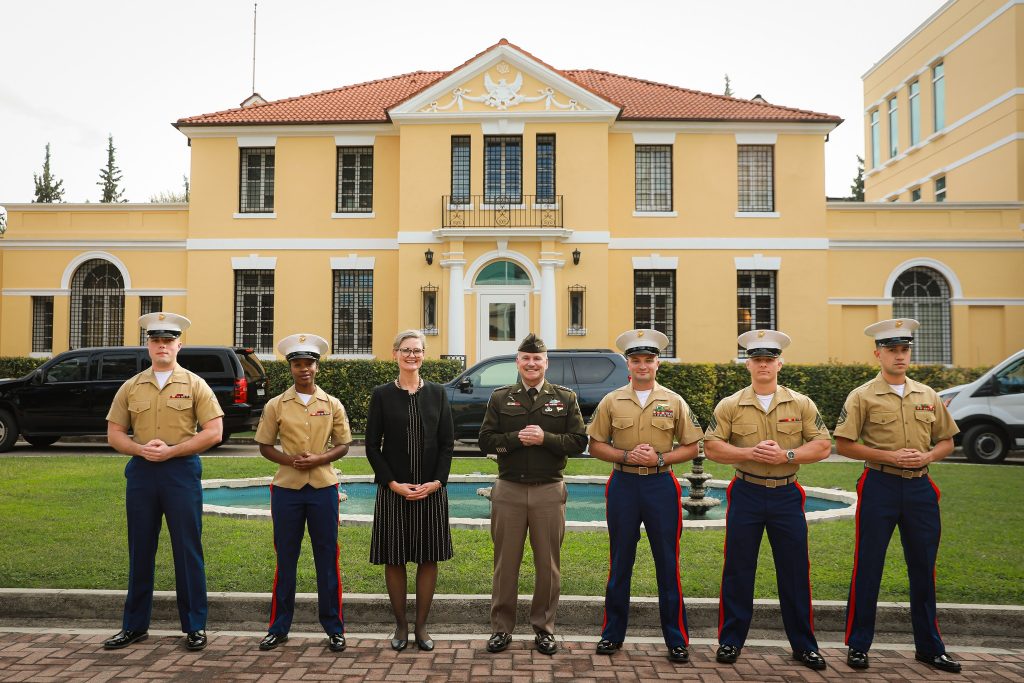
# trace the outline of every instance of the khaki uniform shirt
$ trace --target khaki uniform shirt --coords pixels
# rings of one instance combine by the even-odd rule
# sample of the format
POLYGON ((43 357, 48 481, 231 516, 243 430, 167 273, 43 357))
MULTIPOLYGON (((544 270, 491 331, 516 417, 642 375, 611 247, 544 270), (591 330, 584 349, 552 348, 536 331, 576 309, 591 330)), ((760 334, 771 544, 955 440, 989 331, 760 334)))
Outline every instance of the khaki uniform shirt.
POLYGON ((703 436, 699 423, 682 397, 656 382, 643 408, 630 384, 615 390, 603 397, 586 432, 596 441, 610 444, 617 449, 628 451, 643 443, 648 443, 660 454, 673 449, 675 443, 688 445, 699 441, 703 436))
MULTIPOLYGON (((317 387, 308 404, 304 405, 299 398, 294 385, 280 395, 273 398, 265 405, 255 437, 257 443, 274 446, 279 436, 283 452, 290 456, 301 456, 305 451, 317 455, 339 445, 351 443, 352 437, 344 407, 339 400, 317 387)), ((273 481, 273 485, 291 489, 300 489, 309 484, 315 488, 324 488, 338 483, 337 475, 331 462, 309 470, 299 470, 287 465, 280 465, 273 481)))
POLYGON ((212 390, 201 377, 177 365, 161 390, 151 366, 125 382, 117 392, 105 420, 131 429, 135 443, 144 444, 154 439, 159 439, 171 446, 179 444, 193 437, 197 432, 197 424, 201 425, 224 414, 212 390))
POLYGON ((903 398, 894 391, 880 374, 876 378, 853 390, 848 396, 837 421, 835 436, 855 441, 861 439, 867 447, 888 451, 911 448, 926 452, 937 442, 954 436, 959 430, 936 392, 928 386, 907 378, 903 398))
MULTIPOLYGON (((752 387, 748 387, 720 401, 716 407, 705 436, 706 441, 720 440, 741 448, 750 448, 765 440, 773 440, 784 450, 795 449, 807 442, 817 440, 830 440, 829 432, 813 401, 802 394, 782 386, 778 387, 766 413, 752 387)), ((748 474, 761 477, 787 477, 797 472, 799 465, 792 463, 773 465, 750 461, 737 463, 737 468, 748 474)))

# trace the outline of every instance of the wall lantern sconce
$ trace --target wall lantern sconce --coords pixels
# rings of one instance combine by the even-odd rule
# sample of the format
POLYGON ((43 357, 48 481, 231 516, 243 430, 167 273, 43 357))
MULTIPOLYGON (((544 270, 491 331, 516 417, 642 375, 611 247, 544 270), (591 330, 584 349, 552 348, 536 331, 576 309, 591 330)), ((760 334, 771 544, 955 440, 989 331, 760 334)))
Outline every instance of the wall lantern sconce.
POLYGON ((428 266, 432 265, 434 257, 434 252, 428 248, 424 253, 425 261, 428 266))
POLYGON ((572 258, 574 266, 579 264, 581 257, 581 252, 577 247, 572 253, 572 258))

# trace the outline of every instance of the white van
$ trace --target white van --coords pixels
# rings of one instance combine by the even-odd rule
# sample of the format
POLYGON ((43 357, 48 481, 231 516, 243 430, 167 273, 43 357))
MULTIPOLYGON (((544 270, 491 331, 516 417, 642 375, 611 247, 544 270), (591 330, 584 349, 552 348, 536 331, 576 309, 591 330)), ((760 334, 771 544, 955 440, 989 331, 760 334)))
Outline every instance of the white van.
POLYGON ((1004 460, 1009 450, 1024 447, 1024 348, 993 368, 973 383, 952 387, 938 393, 962 432, 957 437, 957 443, 961 444, 967 457, 972 461, 986 463, 998 463, 1004 460))

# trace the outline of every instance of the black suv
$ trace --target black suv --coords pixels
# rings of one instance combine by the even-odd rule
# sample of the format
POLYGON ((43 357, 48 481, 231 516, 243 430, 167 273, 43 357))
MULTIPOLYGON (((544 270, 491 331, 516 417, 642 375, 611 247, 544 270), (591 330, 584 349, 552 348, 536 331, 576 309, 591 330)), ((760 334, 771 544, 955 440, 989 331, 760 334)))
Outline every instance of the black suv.
MULTIPOLYGON (((551 350, 548 354, 549 365, 545 377, 547 381, 568 387, 576 392, 584 420, 588 421, 602 398, 611 391, 625 385, 629 378, 624 356, 607 349, 569 350, 551 350)), ((476 442, 489 398, 495 389, 519 381, 515 354, 505 354, 482 360, 445 385, 447 389, 453 415, 455 439, 465 442, 476 442)))
MULTIPOLYGON (((20 433, 31 445, 44 446, 54 443, 62 436, 107 434, 106 416, 115 394, 125 381, 151 365, 146 347, 105 347, 79 349, 59 354, 26 376, 18 379, 0 381, 0 452, 11 449, 20 433)), ((267 380, 265 371, 252 349, 209 346, 183 346, 176 359, 180 365, 204 378, 214 392, 224 412, 223 439, 227 440, 231 433, 252 429, 258 422, 267 399, 267 380)))

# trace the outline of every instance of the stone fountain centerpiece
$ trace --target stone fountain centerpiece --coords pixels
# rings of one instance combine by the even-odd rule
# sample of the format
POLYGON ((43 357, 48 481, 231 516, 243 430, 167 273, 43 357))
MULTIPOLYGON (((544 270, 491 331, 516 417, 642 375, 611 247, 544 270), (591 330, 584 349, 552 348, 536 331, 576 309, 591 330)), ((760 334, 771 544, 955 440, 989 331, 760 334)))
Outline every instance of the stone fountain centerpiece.
POLYGON ((720 505, 721 501, 715 498, 706 498, 705 482, 712 479, 712 475, 704 472, 703 465, 705 458, 703 451, 703 439, 698 444, 698 455, 692 462, 692 467, 690 472, 681 476, 689 481, 689 497, 682 500, 682 507, 689 512, 691 516, 703 516, 713 507, 720 505))

